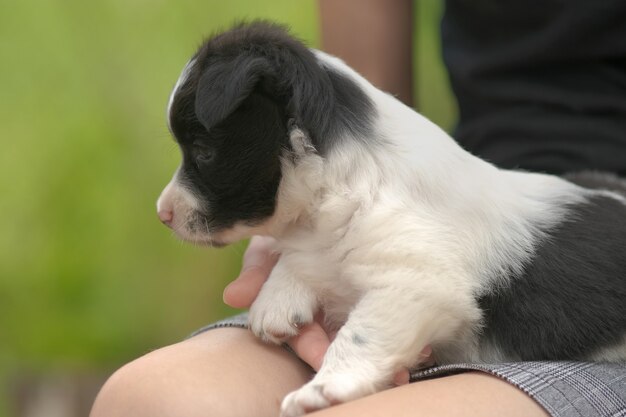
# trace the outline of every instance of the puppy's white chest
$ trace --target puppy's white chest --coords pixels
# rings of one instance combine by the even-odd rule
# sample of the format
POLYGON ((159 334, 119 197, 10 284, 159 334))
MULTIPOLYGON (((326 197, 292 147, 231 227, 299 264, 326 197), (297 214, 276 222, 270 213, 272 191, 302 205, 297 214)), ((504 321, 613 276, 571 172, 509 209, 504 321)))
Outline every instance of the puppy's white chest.
POLYGON ((327 323, 333 327, 339 328, 346 321, 349 314, 363 294, 363 290, 347 275, 345 266, 341 261, 337 251, 323 250, 311 251, 313 252, 291 254, 293 269, 297 279, 302 281, 315 292, 320 308, 324 311, 327 323))

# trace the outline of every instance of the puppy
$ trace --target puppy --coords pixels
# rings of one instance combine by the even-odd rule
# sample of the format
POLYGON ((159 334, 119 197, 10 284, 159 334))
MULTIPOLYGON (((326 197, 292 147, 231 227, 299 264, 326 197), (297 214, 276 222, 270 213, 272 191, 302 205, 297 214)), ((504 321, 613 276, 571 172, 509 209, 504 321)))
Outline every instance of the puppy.
POLYGON ((172 93, 168 108, 169 127, 182 152, 182 163, 158 200, 158 216, 184 240, 220 247, 255 234, 275 237, 281 257, 250 310, 249 325, 255 335, 276 344, 297 333, 300 326, 312 321, 316 311, 323 309, 329 325, 339 330, 313 380, 284 398, 281 415, 290 417, 367 395, 388 387, 396 371, 416 365, 421 348, 431 344, 438 363, 543 360, 589 360, 626 361, 626 200, 621 194, 601 188, 609 180, 618 191, 623 185, 618 180, 595 176, 592 182, 598 189, 584 188, 554 176, 502 170, 464 151, 438 127, 391 96, 378 90, 338 59, 306 47, 280 27, 262 21, 240 25, 205 42, 186 65, 172 93))

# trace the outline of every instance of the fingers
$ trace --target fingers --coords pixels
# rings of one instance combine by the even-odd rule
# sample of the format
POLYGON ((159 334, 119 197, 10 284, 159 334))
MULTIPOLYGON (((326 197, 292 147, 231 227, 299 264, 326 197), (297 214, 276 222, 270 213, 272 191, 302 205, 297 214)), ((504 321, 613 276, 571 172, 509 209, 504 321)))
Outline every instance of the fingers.
POLYGON ((410 379, 410 375, 408 370, 407 369, 403 369, 395 374, 394 377, 394 384, 398 386, 404 385, 409 383, 410 379))
POLYGON ((288 341, 289 346, 293 349, 300 358, 311 366, 317 372, 320 368, 324 357, 330 343, 329 336, 318 322, 314 321, 301 329, 299 334, 288 341))
POLYGON ((427 345, 427 346, 423 348, 419 355, 420 359, 419 363, 422 368, 430 367, 435 365, 435 360, 434 358, 432 349, 430 345, 427 345))
MULTIPOLYGON (((321 325, 316 321, 302 328, 300 334, 290 339, 288 343, 300 358, 312 367, 315 371, 319 370, 322 364, 324 356, 330 344, 330 340, 328 335, 321 325)), ((393 380, 394 384, 398 386, 410 383, 410 374, 408 369, 402 369, 395 374, 393 380)), ((431 358, 432 350, 429 345, 421 351, 423 352, 419 355, 424 358, 422 364, 429 363, 428 367, 434 365, 431 358)))
POLYGON ((229 284, 224 290, 223 297, 224 302, 228 305, 235 308, 248 308, 252 303, 258 294, 269 273, 270 272, 259 266, 255 266, 241 272, 240 276, 234 281, 229 284))
MULTIPOLYGON (((319 315, 314 322, 306 326, 301 329, 299 335, 292 338, 287 342, 297 355, 308 364, 317 372, 320 368, 325 354, 330 344, 331 338, 322 326, 319 315)), ((426 367, 435 365, 432 354, 432 347, 426 346, 420 354, 420 364, 426 367)), ((408 369, 403 369, 394 374, 394 383, 399 386, 409 383, 410 379, 410 374, 408 369)))
POLYGON ((234 308, 246 308, 250 306, 258 294, 263 284, 269 275, 273 267, 276 263, 279 255, 272 251, 274 241, 272 238, 256 236, 251 239, 251 241, 244 255, 242 269, 239 276, 225 288, 223 295, 224 302, 234 308))
MULTIPOLYGON (((426 346, 419 354, 419 365, 424 368, 436 365, 432 353, 432 349, 430 346, 426 346)), ((394 384, 398 386, 408 384, 410 381, 410 373, 407 369, 403 369, 394 374, 394 384)))

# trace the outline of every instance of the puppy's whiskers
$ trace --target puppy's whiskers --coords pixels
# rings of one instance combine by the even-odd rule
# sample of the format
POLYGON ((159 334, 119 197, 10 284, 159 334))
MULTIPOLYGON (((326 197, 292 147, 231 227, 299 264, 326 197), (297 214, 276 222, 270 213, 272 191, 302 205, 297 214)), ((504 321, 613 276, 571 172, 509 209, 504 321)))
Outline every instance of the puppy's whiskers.
POLYGON ((171 235, 178 241, 180 246, 183 246, 185 241, 179 238, 182 236, 184 235, 180 232, 182 231, 184 226, 182 225, 177 228, 173 227, 172 227, 171 231, 171 235))
POLYGON ((211 232, 208 220, 206 217, 202 217, 202 222, 204 226, 205 232, 205 233, 208 238, 205 243, 208 243, 210 247, 214 247, 212 240, 210 237, 211 236, 211 232))

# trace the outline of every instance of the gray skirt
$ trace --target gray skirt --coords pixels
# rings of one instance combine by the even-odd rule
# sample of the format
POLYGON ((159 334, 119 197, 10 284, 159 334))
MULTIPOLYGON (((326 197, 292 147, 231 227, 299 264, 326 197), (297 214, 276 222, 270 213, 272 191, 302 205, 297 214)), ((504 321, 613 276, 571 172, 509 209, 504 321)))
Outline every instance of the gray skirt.
MULTIPOLYGON (((559 361, 542 361, 540 362, 519 362, 492 364, 457 364, 437 366, 412 372, 410 377, 412 382, 470 371, 481 371, 495 376, 519 388, 536 401, 553 417, 626 417, 626 366, 612 363, 602 363, 559 361)), ((247 314, 242 314, 206 326, 192 334, 193 336, 215 328, 228 327, 247 328, 247 314)))

